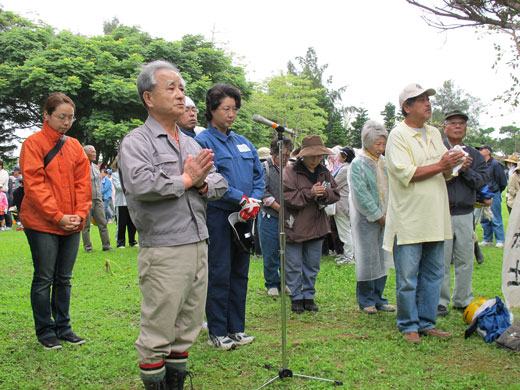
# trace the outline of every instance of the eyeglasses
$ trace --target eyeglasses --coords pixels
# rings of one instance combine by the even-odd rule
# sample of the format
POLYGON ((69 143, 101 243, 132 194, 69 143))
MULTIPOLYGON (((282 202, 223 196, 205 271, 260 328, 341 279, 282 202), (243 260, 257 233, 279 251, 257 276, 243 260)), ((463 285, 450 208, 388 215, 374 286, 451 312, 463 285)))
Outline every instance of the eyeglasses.
POLYGON ((447 121, 446 124, 449 125, 453 126, 460 125, 462 126, 466 124, 466 121, 447 121))
POLYGON ((185 108, 185 112, 190 112, 190 111, 195 113, 198 114, 199 112, 199 111, 196 107, 190 106, 186 106, 185 108))
POLYGON ((67 121, 72 123, 77 119, 73 116, 70 116, 62 114, 62 115, 57 116, 53 116, 57 119, 63 122, 67 121))
POLYGON ((233 113, 237 113, 239 110, 239 108, 233 107, 224 107, 222 108, 217 108, 217 110, 220 110, 225 112, 228 113, 231 111, 233 111, 233 113))

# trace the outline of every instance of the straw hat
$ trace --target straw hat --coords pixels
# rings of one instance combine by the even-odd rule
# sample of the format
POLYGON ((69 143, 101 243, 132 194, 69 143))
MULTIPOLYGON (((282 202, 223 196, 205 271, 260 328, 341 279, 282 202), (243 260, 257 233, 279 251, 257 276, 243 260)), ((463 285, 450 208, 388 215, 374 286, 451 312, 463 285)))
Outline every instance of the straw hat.
POLYGON ((332 151, 324 146, 322 139, 319 135, 308 135, 302 139, 301 149, 297 157, 311 156, 324 155, 334 154, 332 151))
POLYGON ((268 158, 270 155, 270 149, 265 147, 262 147, 257 150, 258 154, 260 160, 264 160, 268 158))
POLYGON ((503 161, 508 162, 518 164, 518 155, 510 155, 503 161))

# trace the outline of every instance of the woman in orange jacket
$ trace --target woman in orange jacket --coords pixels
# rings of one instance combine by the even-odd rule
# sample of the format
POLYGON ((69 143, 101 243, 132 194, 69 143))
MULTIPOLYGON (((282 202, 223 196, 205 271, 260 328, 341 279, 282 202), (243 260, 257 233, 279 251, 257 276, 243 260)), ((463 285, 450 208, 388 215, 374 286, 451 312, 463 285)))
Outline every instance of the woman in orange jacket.
POLYGON ((23 144, 20 157, 20 164, 24 182, 25 195, 23 199, 20 216, 30 246, 34 268, 34 272, 31 290, 31 301, 35 324, 36 336, 45 349, 61 349, 60 339, 73 344, 82 344, 86 341, 73 333, 70 323, 69 308, 71 292, 70 281, 80 242, 80 233, 91 206, 91 187, 89 162, 78 140, 64 136, 74 122, 75 105, 69 97, 61 93, 54 93, 47 98, 43 109, 44 119, 42 130, 28 137, 23 144), (61 148, 45 167, 44 159, 61 139, 66 139, 61 148))

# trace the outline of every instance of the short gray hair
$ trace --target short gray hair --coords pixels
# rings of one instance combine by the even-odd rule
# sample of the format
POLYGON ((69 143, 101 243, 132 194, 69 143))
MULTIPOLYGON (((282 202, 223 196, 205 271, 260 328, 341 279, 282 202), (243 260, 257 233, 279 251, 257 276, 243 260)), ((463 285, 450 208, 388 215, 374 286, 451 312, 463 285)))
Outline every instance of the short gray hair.
POLYGON ((87 153, 91 150, 95 150, 95 147, 92 145, 85 145, 83 148, 85 152, 86 153, 87 153))
POLYGON ((364 125, 361 133, 362 145, 363 148, 366 149, 372 146, 376 141, 376 140, 382 136, 388 139, 388 133, 384 126, 374 120, 369 120, 364 125))
POLYGON ((167 61, 161 60, 157 60, 149 63, 144 66, 143 67, 137 78, 137 87, 139 96, 146 109, 147 107, 143 97, 144 92, 153 90, 157 84, 155 77, 156 72, 161 69, 168 69, 174 71, 178 75, 181 80, 181 84, 183 87, 187 86, 185 82, 176 66, 171 63, 167 61))

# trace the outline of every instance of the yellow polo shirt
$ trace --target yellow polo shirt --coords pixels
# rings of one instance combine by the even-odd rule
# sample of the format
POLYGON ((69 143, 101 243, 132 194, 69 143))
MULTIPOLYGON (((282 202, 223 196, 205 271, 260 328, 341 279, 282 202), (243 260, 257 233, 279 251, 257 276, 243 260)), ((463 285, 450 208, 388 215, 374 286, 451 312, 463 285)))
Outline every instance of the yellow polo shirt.
POLYGON ((442 241, 452 238, 448 195, 444 177, 441 173, 422 181, 410 182, 417 168, 438 162, 447 150, 442 141, 440 132, 432 126, 425 125, 426 132, 426 144, 421 133, 401 122, 390 132, 386 149, 386 157, 389 180, 389 200, 383 246, 385 250, 392 252, 395 235, 399 245, 425 242, 442 241))

